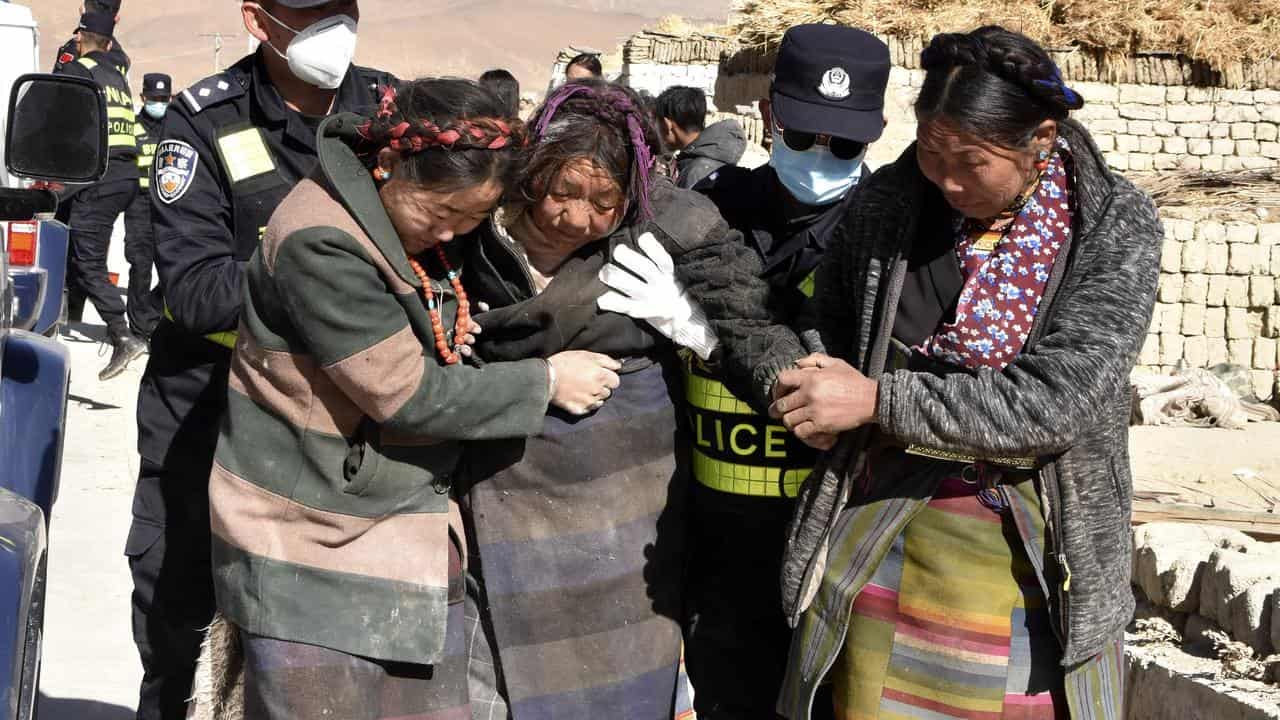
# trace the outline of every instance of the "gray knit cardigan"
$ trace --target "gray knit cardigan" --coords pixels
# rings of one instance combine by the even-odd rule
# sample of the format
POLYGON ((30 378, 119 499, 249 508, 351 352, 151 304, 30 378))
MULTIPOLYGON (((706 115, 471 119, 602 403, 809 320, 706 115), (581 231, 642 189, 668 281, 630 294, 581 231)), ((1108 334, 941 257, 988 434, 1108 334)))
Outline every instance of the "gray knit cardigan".
MULTIPOLYGON (((864 182, 819 270, 817 297, 822 337, 828 351, 880 381, 879 430, 904 443, 983 458, 1035 456, 1042 461, 1038 484, 1047 522, 1051 603, 1067 666, 1095 655, 1129 623, 1134 603, 1129 584, 1131 556, 1129 533, 1132 492, 1128 457, 1129 375, 1148 329, 1156 295, 1163 231, 1151 199, 1110 170, 1085 129, 1067 120, 1060 129, 1073 151, 1075 168, 1072 241, 1059 255, 1031 335, 1020 356, 1004 370, 944 376, 905 371, 884 372, 892 325, 912 244, 927 233, 949 232, 951 212, 939 192, 919 171, 913 145, 900 158, 864 182)), ((869 429, 844 434, 834 450, 824 454, 800 494, 788 540, 782 580, 784 607, 794 625, 812 598, 822 575, 828 537, 864 461, 869 429)))

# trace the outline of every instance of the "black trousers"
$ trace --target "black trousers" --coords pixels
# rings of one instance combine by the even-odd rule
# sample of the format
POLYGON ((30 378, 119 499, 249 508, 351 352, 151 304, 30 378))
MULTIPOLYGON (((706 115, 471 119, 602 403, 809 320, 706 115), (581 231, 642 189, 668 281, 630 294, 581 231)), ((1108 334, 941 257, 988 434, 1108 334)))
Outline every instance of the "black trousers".
POLYGON ((158 323, 163 311, 163 302, 158 288, 152 289, 152 270, 155 252, 155 244, 152 226, 150 193, 141 188, 125 212, 125 224, 124 253, 129 266, 129 277, 127 297, 127 314, 129 325, 134 333, 142 337, 150 337, 158 323))
POLYGON ((105 322, 112 337, 121 337, 129 330, 125 316, 125 305, 108 277, 107 260, 113 224, 118 216, 126 210, 139 191, 137 179, 102 182, 83 189, 73 196, 70 202, 68 218, 70 226, 70 254, 67 271, 67 284, 73 307, 77 297, 87 297, 105 322))
MULTIPOLYGON (((687 611, 685 661, 694 692, 695 711, 701 720, 770 720, 776 717, 775 708, 787 662, 792 633, 781 610, 780 574, 787 527, 793 507, 791 499, 742 496, 715 491, 695 482, 691 515, 689 577, 686 589, 687 611)), ((832 712, 829 701, 815 701, 813 718, 829 718, 832 712)))
POLYGON ((133 633, 144 671, 137 713, 138 720, 181 720, 185 716, 204 630, 213 618, 215 606, 212 582, 210 533, 207 488, 211 459, 169 469, 143 458, 133 504, 133 521, 125 548, 133 580, 132 611, 133 633))

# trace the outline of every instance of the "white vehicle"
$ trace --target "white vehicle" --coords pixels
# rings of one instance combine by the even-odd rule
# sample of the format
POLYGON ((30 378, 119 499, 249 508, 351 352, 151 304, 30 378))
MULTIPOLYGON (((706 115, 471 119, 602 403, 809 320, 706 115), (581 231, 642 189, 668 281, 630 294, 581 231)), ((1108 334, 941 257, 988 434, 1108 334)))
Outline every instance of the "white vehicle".
MULTIPOLYGON (((23 74, 38 72, 39 53, 38 30, 33 14, 28 7, 0 0, 0 98, 8 99, 14 81, 23 74)), ((0 154, 3 154, 3 138, 7 123, 8 107, 0 110, 0 154)), ((12 188, 14 181, 5 168, 0 166, 0 186, 12 188)))

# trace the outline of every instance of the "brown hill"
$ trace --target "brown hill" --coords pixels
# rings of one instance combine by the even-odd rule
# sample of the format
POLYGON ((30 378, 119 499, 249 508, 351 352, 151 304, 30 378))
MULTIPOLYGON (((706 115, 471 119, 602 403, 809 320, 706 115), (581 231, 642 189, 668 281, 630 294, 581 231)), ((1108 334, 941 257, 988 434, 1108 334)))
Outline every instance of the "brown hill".
MULTIPOLYGON (((542 92, 548 82, 550 69, 558 50, 568 45, 587 46, 610 51, 627 36, 666 15, 676 13, 702 21, 723 21, 729 9, 727 0, 363 0, 357 63, 383 68, 405 78, 423 75, 456 75, 472 77, 489 68, 505 67, 518 77, 524 90, 542 92)), ((240 18, 239 3, 228 0, 124 0, 116 35, 133 59, 132 77, 136 85, 145 72, 166 72, 174 76, 175 85, 182 88, 214 71, 214 38, 205 35, 225 32, 222 66, 227 66, 246 53, 249 43, 240 18)), ((75 27, 81 0, 18 0, 31 7, 41 26, 41 54, 48 68, 57 49, 75 27)))

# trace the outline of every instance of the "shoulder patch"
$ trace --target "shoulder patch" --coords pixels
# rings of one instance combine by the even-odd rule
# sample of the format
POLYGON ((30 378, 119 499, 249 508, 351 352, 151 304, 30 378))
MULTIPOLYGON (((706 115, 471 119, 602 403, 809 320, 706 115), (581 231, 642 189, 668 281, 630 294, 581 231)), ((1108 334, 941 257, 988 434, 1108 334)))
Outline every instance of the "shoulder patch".
POLYGON ((157 145, 153 169, 153 184, 160 200, 166 204, 171 204, 181 198, 192 185, 200 158, 198 152, 189 144, 176 140, 165 140, 157 145))
POLYGON ((194 115, 209 107, 240 96, 246 91, 243 87, 234 77, 224 72, 201 80, 180 93, 179 96, 190 112, 194 115))

